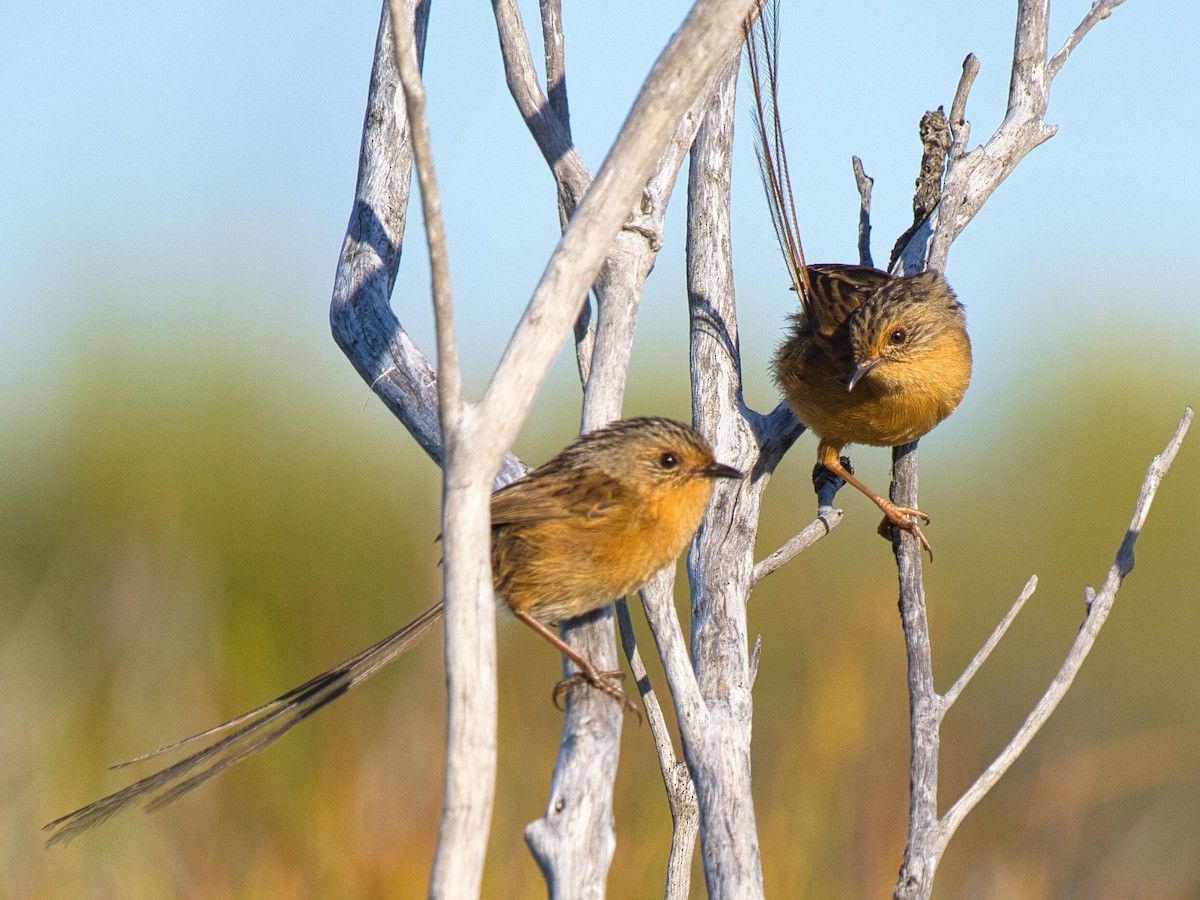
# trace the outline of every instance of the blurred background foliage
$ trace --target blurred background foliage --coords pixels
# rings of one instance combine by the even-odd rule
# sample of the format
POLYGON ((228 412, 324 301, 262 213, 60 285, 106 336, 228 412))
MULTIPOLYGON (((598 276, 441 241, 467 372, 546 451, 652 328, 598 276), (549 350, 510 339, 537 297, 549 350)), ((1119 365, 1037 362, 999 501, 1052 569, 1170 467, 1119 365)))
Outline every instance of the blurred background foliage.
MULTIPOLYGON (((7 897, 416 897, 424 894, 439 814, 444 717, 440 632, 387 671, 259 755, 155 815, 129 814, 58 850, 43 852, 39 826, 149 770, 107 772, 105 767, 227 718, 355 652, 423 609, 437 594, 439 471, 376 402, 327 339, 244 333, 236 337, 197 325, 193 339, 143 340, 145 325, 115 316, 82 328, 50 388, 35 399, 5 395, 0 492, 0 894, 7 897)), ((1141 477, 1200 383, 1185 354, 1132 352, 1127 335, 1098 335, 1054 371, 1017 368, 1004 409, 962 410, 922 443, 922 506, 932 512, 937 561, 925 569, 938 685, 947 688, 1033 572, 1041 585, 1005 641, 947 719, 942 742, 942 806, 958 795, 1005 743, 1056 670, 1083 614, 1083 585, 1099 583, 1123 535, 1141 477)), ((1012 772, 970 817, 945 856, 936 894, 943 897, 1191 897, 1200 891, 1200 703, 1195 662, 1200 643, 1194 503, 1200 491, 1200 461, 1193 434, 1164 484, 1114 614, 1066 701, 1012 772)), ((905 837, 908 739, 903 655, 890 550, 873 532, 878 516, 860 497, 842 493, 847 520, 823 542, 760 585, 751 599, 750 628, 763 639, 754 734, 755 787, 767 894, 791 897, 888 897, 905 837)), ((500 774, 484 896, 537 897, 545 892, 521 832, 543 810, 562 717, 548 701, 560 660, 526 629, 501 627, 500 774)), ((671 825, 647 731, 627 719, 617 790, 617 849, 608 888, 615 898, 659 895, 671 825)), ((812 516, 812 437, 802 436, 771 485, 758 543, 764 556, 812 516)), ((573 434, 579 407, 569 358, 558 365, 517 450, 531 464, 549 456, 573 434)), ((627 410, 688 416, 683 364, 656 343, 665 362, 636 362, 627 410)), ((872 484, 885 483, 887 452, 858 448, 853 459, 872 484)), ((773 401, 759 374, 750 375, 760 407, 773 401)))

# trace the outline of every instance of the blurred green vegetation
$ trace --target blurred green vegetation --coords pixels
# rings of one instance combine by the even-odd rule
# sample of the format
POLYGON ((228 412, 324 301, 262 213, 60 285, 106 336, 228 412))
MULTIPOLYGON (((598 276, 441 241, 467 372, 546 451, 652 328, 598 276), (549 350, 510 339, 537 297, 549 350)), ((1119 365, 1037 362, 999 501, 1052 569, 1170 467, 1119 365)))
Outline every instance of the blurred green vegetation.
MULTIPOLYGON (((161 812, 125 815, 61 850, 42 851, 40 825, 128 781, 105 767, 222 720, 346 657, 422 610, 437 594, 438 471, 350 374, 332 388, 319 366, 266 363, 239 346, 213 343, 148 350, 109 334, 38 411, 12 410, 0 448, 0 735, 0 896, 13 897, 381 898, 423 896, 439 816, 444 709, 440 635, 273 747, 161 812)), ((938 560, 925 568, 938 684, 947 687, 1035 571, 1041 586, 1004 642, 949 717, 942 738, 942 806, 961 792, 1010 737, 1059 665, 1083 615, 1083 585, 1099 583, 1123 535, 1140 481, 1200 380, 1100 350, 1079 370, 1014 382, 1006 412, 955 416, 922 445, 923 499, 938 560)), ((1200 894, 1200 684, 1195 673, 1200 627, 1195 601, 1200 564, 1193 518, 1200 468, 1194 433, 1162 488, 1115 611, 1068 699, 1011 773, 971 816, 950 846, 937 881, 939 897, 1182 897, 1200 894)), ((763 636, 754 736, 755 790, 768 896, 889 897, 905 836, 908 741, 904 665, 889 547, 873 533, 878 515, 861 497, 843 493, 846 521, 824 542, 758 586, 750 607, 751 630, 763 636)), ((562 718, 547 700, 560 660, 525 628, 501 628, 500 779, 486 876, 486 897, 542 897, 545 889, 523 842, 523 825, 542 814, 562 718)), ((609 885, 613 897, 658 896, 671 825, 647 731, 627 720, 616 804, 617 849, 609 885)), ((812 439, 803 436, 772 483, 759 540, 763 556, 812 516, 812 439)), ((551 387, 518 450, 532 463, 545 459, 573 433, 578 389, 551 387)), ((886 452, 856 448, 855 463, 879 486, 886 476, 886 452)), ((626 409, 686 416, 686 396, 655 403, 642 393, 626 409)))

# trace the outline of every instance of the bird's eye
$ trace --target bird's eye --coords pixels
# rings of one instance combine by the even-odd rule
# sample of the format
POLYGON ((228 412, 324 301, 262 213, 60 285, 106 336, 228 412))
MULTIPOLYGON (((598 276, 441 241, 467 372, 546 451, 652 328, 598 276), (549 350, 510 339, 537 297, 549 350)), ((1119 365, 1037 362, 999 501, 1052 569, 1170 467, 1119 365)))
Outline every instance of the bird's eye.
POLYGON ((905 329, 900 327, 893 330, 889 336, 889 343, 892 345, 899 345, 904 343, 907 338, 907 333, 905 329))
POLYGON ((659 459, 659 465, 665 470, 670 470, 675 468, 679 465, 679 461, 676 455, 670 452, 664 452, 659 459))

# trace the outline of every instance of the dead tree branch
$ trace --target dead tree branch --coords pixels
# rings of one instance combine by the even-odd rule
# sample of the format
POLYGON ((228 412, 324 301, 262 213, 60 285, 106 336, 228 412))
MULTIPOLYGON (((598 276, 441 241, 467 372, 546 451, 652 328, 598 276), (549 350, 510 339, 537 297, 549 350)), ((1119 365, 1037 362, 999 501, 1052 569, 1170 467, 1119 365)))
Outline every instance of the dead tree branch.
MULTIPOLYGON (((951 139, 946 156, 946 172, 937 207, 914 230, 906 245, 898 249, 892 270, 905 275, 928 267, 943 271, 950 245, 991 194, 1029 151, 1055 134, 1055 128, 1044 123, 1051 83, 1066 57, 1093 25, 1123 0, 1098 0, 1053 60, 1046 60, 1049 0, 1019 0, 1007 116, 987 143, 971 152, 964 151, 970 131, 965 119, 966 99, 979 67, 977 59, 967 56, 951 109, 951 139)), ((940 856, 950 835, 941 828, 937 806, 939 728, 946 704, 934 691, 918 542, 900 534, 895 545, 900 585, 900 606, 909 666, 911 752, 909 836, 895 893, 896 898, 928 898, 940 856)), ((915 505, 917 494, 916 444, 894 449, 892 500, 905 505, 915 505)), ((951 699, 956 698, 966 681, 959 680, 951 699)))
MULTIPOLYGON (((590 327, 577 327, 577 355, 585 384, 582 426, 588 430, 619 416, 642 287, 662 243, 662 223, 670 193, 686 151, 691 146, 704 104, 716 85, 711 77, 689 110, 681 118, 644 189, 641 202, 617 238, 591 287, 596 297, 596 317, 580 316, 590 327)), ((588 883, 602 884, 612 846, 611 784, 615 775, 620 719, 603 701, 583 696, 578 707, 570 702, 546 816, 528 827, 526 837, 551 885, 579 884, 581 875, 566 858, 579 856, 582 848, 594 848, 594 864, 582 877, 588 883), (582 842, 576 837, 586 829, 601 829, 582 842)), ((569 142, 569 129, 538 89, 527 38, 514 4, 500 0, 494 6, 511 94, 557 180, 561 208, 572 210, 588 187, 589 177, 569 142)), ((610 614, 606 612, 563 627, 564 639, 580 642, 581 649, 602 666, 614 658, 610 614)), ((651 708, 658 701, 651 692, 643 695, 651 721, 661 714, 651 708)), ((543 20, 543 32, 554 32, 554 9, 543 20)), ((555 69, 565 80, 565 64, 555 49, 555 69)), ((671 758, 659 760, 667 773, 676 765, 671 758)), ((562 43, 556 35, 547 44, 548 50, 562 43)), ((560 103, 567 103, 564 88, 560 103)))
MULTIPOLYGON (((1047 59, 1047 40, 1049 20, 1049 0, 1019 0, 1011 79, 1005 119, 985 144, 969 152, 950 156, 939 206, 927 221, 927 227, 915 233, 899 257, 899 273, 919 272, 926 265, 943 271, 951 244, 981 208, 991 194, 1030 151, 1054 135, 1056 127, 1045 123, 1051 84, 1067 58, 1094 24, 1109 16, 1123 0, 1096 0, 1083 20, 1053 58, 1047 59)), ((967 97, 976 69, 969 56, 952 109, 951 124, 963 121, 967 97)))
MULTIPOLYGON (((914 847, 915 853, 906 860, 896 892, 897 897, 928 897, 937 865, 949 841, 965 817, 995 785, 1045 724, 1068 690, 1092 647, 1111 610, 1124 577, 1132 571, 1134 546, 1144 527, 1153 500, 1182 443, 1193 417, 1192 408, 1186 408, 1163 452, 1154 457, 1144 478, 1129 526, 1099 591, 1085 590, 1085 610, 1083 622, 1062 665, 1047 689, 1009 743, 960 798, 940 817, 926 824, 914 847)), ((938 722, 987 653, 995 644, 1033 589, 1032 579, 1017 603, 950 691, 942 698, 930 693, 933 712, 938 722)))
MULTIPOLYGON (((490 572, 486 572, 487 494, 506 448, 522 424, 535 394, 606 255, 688 107, 693 105, 718 61, 740 42, 740 27, 751 0, 700 0, 670 42, 648 78, 604 166, 580 201, 483 398, 437 428, 433 370, 404 334, 387 304, 402 241, 409 166, 404 118, 389 108, 397 80, 386 11, 377 50, 354 215, 340 262, 331 314, 336 337, 361 373, 447 471, 444 522, 447 605, 446 641, 449 690, 448 754, 453 759, 459 748, 483 748, 483 772, 473 790, 459 790, 458 772, 469 778, 467 767, 448 766, 446 804, 432 890, 436 896, 477 893, 491 805, 490 785, 494 774, 494 682, 480 691, 465 678, 466 669, 453 662, 460 635, 477 634, 490 600, 490 572), (465 714, 491 705, 491 716, 465 714), (381 136, 391 144, 385 149, 376 143, 381 136)), ((414 44, 422 46, 427 7, 422 7, 414 44)), ((395 18, 407 29, 415 10, 398 11, 395 18)), ((506 472, 520 469, 510 460, 506 472)))

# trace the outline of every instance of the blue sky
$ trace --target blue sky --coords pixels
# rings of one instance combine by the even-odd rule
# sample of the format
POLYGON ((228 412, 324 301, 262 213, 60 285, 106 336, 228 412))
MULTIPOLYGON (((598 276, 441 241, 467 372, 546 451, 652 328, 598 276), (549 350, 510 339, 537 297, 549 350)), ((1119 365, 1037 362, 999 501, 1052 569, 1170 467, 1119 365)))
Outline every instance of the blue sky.
MULTIPOLYGON (((351 373, 327 334, 328 293, 350 206, 378 5, 374 3, 83 4, 69 1, 50 5, 7 4, 0 12, 0 373, 7 387, 0 408, 43 396, 61 372, 82 366, 110 327, 134 329, 149 342, 232 339, 319 369, 351 373)), ((1012 384, 1048 368, 1066 371, 1115 334, 1131 358, 1182 375, 1181 406, 1200 383, 1192 356, 1200 334, 1200 291, 1194 244, 1200 188, 1194 167, 1199 103, 1194 59, 1200 12, 1196 3, 1129 0, 1085 39, 1054 83, 1048 119, 1060 134, 1028 156, 952 248, 947 274, 966 304, 978 363, 964 429, 1005 403, 1012 384)), ((984 141, 1003 116, 1016 8, 1012 0, 872 2, 784 4, 782 99, 804 240, 810 261, 853 260, 857 203, 848 159, 857 153, 875 180, 875 256, 881 261, 908 220, 919 152, 915 125, 924 110, 950 101, 967 51, 983 61, 968 109, 973 145, 984 141)), ((480 389, 557 238, 552 183, 506 93, 489 4, 433 3, 426 73, 434 144, 446 212, 455 293, 471 390, 480 389)), ((595 172, 655 56, 684 14, 686 3, 566 2, 568 77, 576 141, 595 172)), ((735 258, 745 352, 757 406, 774 405, 765 365, 793 299, 771 233, 750 148, 748 103, 743 92, 735 183, 735 258)), ((644 297, 642 342, 630 383, 657 378, 660 364, 684 378, 682 197, 675 198, 662 254, 644 297)), ((397 303, 402 321, 432 350, 418 214, 410 226, 397 303)), ((1060 0, 1055 6, 1049 46, 1055 50, 1090 5, 1060 0)), ((537 36, 536 4, 525 2, 526 21, 537 36)))

